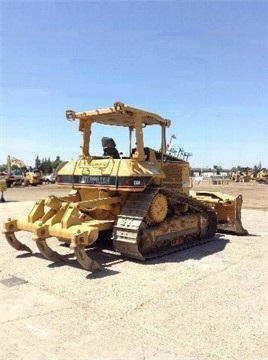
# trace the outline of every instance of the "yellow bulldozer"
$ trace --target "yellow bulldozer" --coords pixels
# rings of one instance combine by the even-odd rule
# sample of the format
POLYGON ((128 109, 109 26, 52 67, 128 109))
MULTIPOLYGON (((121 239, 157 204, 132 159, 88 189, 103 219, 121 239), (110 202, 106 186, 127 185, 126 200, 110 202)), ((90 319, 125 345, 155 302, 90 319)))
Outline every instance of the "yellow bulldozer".
POLYGON ((30 248, 18 240, 15 234, 21 230, 31 233, 40 252, 52 262, 61 260, 62 256, 48 245, 47 239, 54 236, 61 242, 67 243, 74 252, 78 261, 85 269, 92 271, 100 269, 102 265, 89 256, 88 248, 92 247, 103 232, 110 234, 104 238, 112 245, 114 250, 129 258, 145 260, 200 244, 212 239, 217 230, 244 235, 248 234, 241 224, 241 212, 242 196, 236 198, 220 193, 190 193, 189 162, 166 153, 166 131, 172 122, 156 114, 117 102, 109 108, 78 112, 71 110, 66 111, 67 120, 79 122, 79 130, 82 134, 81 154, 76 159, 64 162, 57 168, 56 183, 60 186, 70 187, 70 193, 60 198, 54 195, 37 201, 28 215, 17 219, 8 219, 3 225, 3 232, 9 244, 17 250, 31 252, 30 248), (91 152, 95 124, 104 125, 111 131, 112 127, 120 127, 127 131, 128 149, 126 156, 117 151, 115 141, 107 136, 102 139, 104 154, 95 154, 91 152), (144 146, 144 129, 160 128, 158 150, 144 146))

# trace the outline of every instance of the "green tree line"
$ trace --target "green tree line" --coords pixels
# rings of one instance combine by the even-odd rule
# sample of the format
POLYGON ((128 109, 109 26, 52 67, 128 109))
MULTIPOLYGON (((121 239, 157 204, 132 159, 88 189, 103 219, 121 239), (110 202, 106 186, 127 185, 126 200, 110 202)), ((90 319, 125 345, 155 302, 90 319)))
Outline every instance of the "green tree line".
POLYGON ((57 156, 55 160, 53 161, 50 160, 50 158, 45 158, 41 160, 40 160, 38 156, 37 156, 35 160, 35 167, 39 169, 45 174, 49 174, 53 172, 57 169, 58 166, 63 160, 60 159, 60 156, 57 156))

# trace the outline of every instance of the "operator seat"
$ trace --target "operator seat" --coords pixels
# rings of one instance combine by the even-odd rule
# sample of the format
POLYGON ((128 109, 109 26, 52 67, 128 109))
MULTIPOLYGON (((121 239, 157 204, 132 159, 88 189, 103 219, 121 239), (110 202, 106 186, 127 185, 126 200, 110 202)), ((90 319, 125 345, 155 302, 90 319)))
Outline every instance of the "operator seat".
POLYGON ((102 139, 102 144, 104 153, 103 156, 109 156, 114 158, 115 159, 120 159, 120 156, 118 150, 116 149, 116 145, 113 139, 112 138, 104 137, 102 139))

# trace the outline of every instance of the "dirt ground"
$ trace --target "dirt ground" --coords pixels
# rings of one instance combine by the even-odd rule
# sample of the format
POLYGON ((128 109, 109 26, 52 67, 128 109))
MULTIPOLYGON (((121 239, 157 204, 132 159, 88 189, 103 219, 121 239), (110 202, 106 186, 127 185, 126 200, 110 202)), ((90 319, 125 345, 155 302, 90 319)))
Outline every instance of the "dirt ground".
MULTIPOLYGON (((242 222, 250 235, 241 237, 230 235, 216 234, 211 242, 157 259, 142 263, 125 258, 115 252, 97 248, 90 250, 90 255, 102 264, 103 270, 93 275, 80 267, 69 248, 51 238, 50 246, 64 255, 65 260, 61 263, 52 263, 41 256, 29 233, 20 232, 17 237, 33 250, 33 255, 15 251, 1 234, 0 243, 0 359, 21 360, 202 360, 267 360, 268 320, 267 246, 268 230, 268 185, 237 183, 226 185, 212 185, 207 182, 195 185, 194 190, 219 191, 234 195, 243 194, 242 222)), ((27 214, 36 200, 51 194, 60 196, 68 193, 68 189, 59 188, 54 185, 43 185, 38 187, 10 188, 3 194, 6 202, 0 203, 0 222, 27 214)))
MULTIPOLYGON (((268 186, 263 184, 253 183, 241 183, 231 182, 226 185, 212 185, 209 181, 205 181, 201 184, 194 184, 193 189, 197 191, 210 191, 223 192, 235 196, 241 194, 243 197, 243 208, 245 209, 268 210, 268 186)), ((58 186, 54 184, 48 184, 35 187, 30 186, 28 187, 19 187, 9 188, 4 194, 5 201, 31 201, 40 199, 52 194, 59 196, 67 195, 70 189, 66 187, 58 186)))
POLYGON ((231 182, 225 185, 213 185, 207 181, 204 181, 203 184, 196 184, 193 188, 197 191, 213 191, 226 193, 231 195, 236 196, 240 194, 243 196, 243 209, 268 210, 268 185, 255 183, 241 183, 231 182))

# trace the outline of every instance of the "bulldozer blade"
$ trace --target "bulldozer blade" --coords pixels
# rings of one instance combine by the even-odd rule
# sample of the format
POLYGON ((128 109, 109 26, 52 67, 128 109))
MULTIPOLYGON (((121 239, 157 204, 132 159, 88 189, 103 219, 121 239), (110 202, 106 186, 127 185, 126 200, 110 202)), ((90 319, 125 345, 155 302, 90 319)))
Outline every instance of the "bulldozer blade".
POLYGON ((205 203, 213 208, 217 214, 218 219, 217 232, 223 233, 232 234, 243 236, 248 235, 248 231, 243 227, 241 219, 242 199, 241 194, 236 197, 223 193, 217 192, 213 192, 199 191, 194 194, 195 198, 200 201, 205 203))
POLYGON ((235 225, 230 225, 229 223, 223 224, 218 224, 217 228, 217 232, 220 233, 232 234, 242 236, 248 235, 248 231, 245 229, 244 229, 242 225, 241 220, 236 220, 236 221, 235 225))
POLYGON ((61 261, 63 261, 63 256, 58 253, 57 252, 52 250, 48 245, 45 239, 38 238, 37 240, 36 238, 36 244, 40 252, 45 258, 54 262, 61 261))
POLYGON ((82 267, 89 271, 93 272, 101 270, 101 265, 96 261, 95 261, 92 259, 86 254, 85 247, 81 245, 77 245, 74 249, 75 254, 78 262, 82 265, 82 267))
POLYGON ((219 210, 222 205, 223 209, 224 207, 225 206, 219 203, 216 207, 216 213, 218 208, 218 213, 222 213, 224 214, 221 219, 221 217, 219 217, 217 229, 217 232, 234 234, 237 235, 243 236, 248 235, 248 231, 243 227, 241 219, 242 197, 243 196, 239 195, 233 201, 230 206, 230 209, 223 211, 219 210))
POLYGON ((27 246, 19 241, 18 240, 15 235, 14 233, 4 233, 5 236, 8 242, 12 247, 18 251, 25 251, 31 253, 32 253, 32 250, 27 246))

